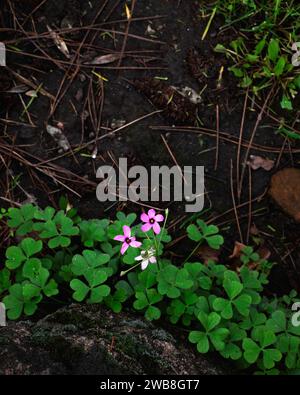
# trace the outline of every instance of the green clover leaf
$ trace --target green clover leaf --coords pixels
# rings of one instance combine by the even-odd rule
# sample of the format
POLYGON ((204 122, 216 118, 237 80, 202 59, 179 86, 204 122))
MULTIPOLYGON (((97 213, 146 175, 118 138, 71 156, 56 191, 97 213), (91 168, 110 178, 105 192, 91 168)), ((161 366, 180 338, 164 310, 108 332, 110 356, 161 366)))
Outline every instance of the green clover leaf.
POLYGON ((12 270, 17 269, 18 267, 32 256, 40 252, 43 246, 42 241, 39 240, 37 241, 31 238, 26 238, 21 241, 18 247, 14 246, 9 247, 6 251, 6 267, 12 270))
POLYGON ((8 226, 12 228, 16 228, 16 236, 23 236, 33 231, 33 227, 34 223, 33 220, 35 215, 38 210, 39 209, 31 204, 29 204, 19 207, 21 208, 10 208, 8 211, 8 216, 9 220, 7 222, 8 226))
POLYGON ((133 307, 137 310, 145 310, 145 317, 149 320, 155 320, 160 318, 161 314, 160 309, 155 306, 152 305, 159 303, 163 298, 163 296, 158 293, 156 289, 147 289, 143 292, 139 292, 141 291, 136 292, 135 296, 136 298, 135 302, 133 303, 133 307))
POLYGON ((106 285, 100 285, 102 286, 95 287, 91 289, 91 294, 89 300, 88 298, 88 303, 93 303, 91 304, 97 303, 101 303, 110 293, 110 287, 106 285))
POLYGON ((170 317, 170 321, 174 324, 178 322, 181 317, 184 325, 190 325, 195 312, 197 302, 199 301, 198 295, 191 291, 183 291, 182 295, 181 295, 180 299, 176 299, 172 300, 168 308, 167 307, 167 312, 170 317))
POLYGON ((256 362, 259 356, 262 354, 263 362, 265 369, 271 369, 275 366, 275 362, 279 362, 281 360, 282 356, 281 352, 274 348, 267 348, 276 342, 276 338, 275 333, 263 327, 258 327, 253 332, 253 340, 249 338, 244 339, 243 341, 244 357, 248 363, 252 363, 256 362))
POLYGON ((197 350, 201 353, 207 353, 210 348, 210 342, 216 350, 220 351, 225 348, 225 340, 229 333, 229 331, 227 328, 217 327, 221 321, 221 316, 214 312, 207 314, 202 311, 198 315, 198 319, 202 325, 205 331, 194 331, 190 332, 189 336, 189 340, 193 343, 197 343, 197 350))
POLYGON ((225 319, 231 319, 233 316, 233 305, 241 315, 245 316, 249 316, 251 302, 252 300, 250 296, 245 294, 240 294, 243 290, 243 284, 237 281, 231 281, 228 277, 224 279, 223 286, 229 298, 230 299, 223 299, 225 298, 218 297, 214 300, 213 305, 214 310, 221 312, 221 316, 225 319))
POLYGON ((95 269, 91 268, 87 270, 83 275, 88 283, 88 286, 82 281, 78 279, 73 279, 70 283, 71 288, 75 291, 73 294, 73 298, 77 301, 82 302, 86 297, 90 291, 90 296, 87 303, 101 303, 105 297, 107 297, 110 293, 110 287, 106 285, 101 285, 107 280, 108 276, 106 269, 95 269))
POLYGON ((81 302, 85 299, 90 290, 90 287, 89 287, 79 279, 73 279, 70 283, 71 288, 76 292, 73 293, 73 297, 76 301, 81 302))
POLYGON ((12 246, 7 249, 6 254, 7 261, 6 262, 6 267, 11 270, 18 268, 26 259, 26 257, 20 247, 12 246))
POLYGON ((49 248, 54 249, 58 247, 68 247, 71 243, 71 237, 79 234, 79 228, 74 225, 73 220, 66 215, 64 211, 60 211, 54 216, 53 208, 47 208, 41 213, 37 214, 37 219, 45 221, 34 224, 34 230, 40 233, 40 237, 44 239, 49 239, 48 244, 49 248))
MULTIPOLYGON (((100 254, 97 252, 89 250, 84 250, 81 255, 78 254, 73 256, 71 267, 73 273, 78 276, 83 275, 90 269, 96 269, 104 265, 109 262, 110 258, 111 257, 107 254, 100 254)), ((112 270, 111 269, 107 271, 109 272, 108 273, 112 274, 112 270)))
POLYGON ((218 250, 220 247, 224 242, 224 240, 222 236, 218 234, 219 230, 217 226, 212 225, 208 225, 203 221, 199 219, 196 221, 198 225, 192 224, 187 227, 187 229, 188 237, 192 240, 201 243, 202 241, 206 241, 211 248, 218 250))
POLYGON ((179 269, 173 265, 167 265, 159 272, 157 277, 158 283, 158 290, 161 295, 166 295, 170 298, 176 298, 180 296, 182 289, 186 290, 193 286, 193 282, 187 269, 179 269))
POLYGON ((112 309, 113 312, 118 313, 122 311, 122 303, 124 303, 127 299, 127 293, 125 289, 120 288, 116 290, 114 294, 110 295, 108 295, 105 299, 105 303, 108 307, 112 309))
POLYGON ((8 290, 11 285, 11 281, 10 278, 11 272, 6 268, 5 268, 0 271, 0 294, 7 290, 8 290))
POLYGON ((7 311, 7 315, 9 319, 14 320, 18 319, 22 315, 23 309, 25 314, 29 316, 34 314, 37 308, 37 304, 41 301, 42 297, 40 294, 40 289, 30 284, 26 284, 22 286, 21 284, 13 284, 9 289, 9 294, 3 298, 3 302, 5 305, 7 311))
POLYGON ((83 243, 85 247, 94 247, 95 243, 98 242, 102 242, 106 241, 107 238, 106 233, 106 229, 109 224, 109 221, 105 219, 101 220, 96 220, 82 221, 79 225, 81 240, 83 243))

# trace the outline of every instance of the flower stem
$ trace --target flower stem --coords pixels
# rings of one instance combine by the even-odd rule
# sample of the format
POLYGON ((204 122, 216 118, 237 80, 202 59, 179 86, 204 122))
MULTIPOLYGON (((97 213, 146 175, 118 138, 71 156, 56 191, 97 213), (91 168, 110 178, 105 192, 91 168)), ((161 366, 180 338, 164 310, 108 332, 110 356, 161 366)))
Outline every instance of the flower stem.
POLYGON ((161 229, 161 234, 159 242, 160 245, 161 242, 163 233, 165 229, 167 220, 168 219, 169 211, 167 208, 165 211, 165 218, 162 230, 161 229))
POLYGON ((122 271, 120 274, 121 277, 125 275, 130 271, 134 269, 141 264, 139 263, 141 262, 138 263, 135 265, 131 267, 125 271, 122 271))
POLYGON ((161 230, 159 242, 157 244, 157 239, 155 235, 154 238, 156 246, 156 255, 159 269, 161 269, 160 264, 159 255, 158 255, 163 233, 165 229, 169 213, 169 211, 167 208, 165 211, 165 218, 163 226, 161 230))
POLYGON ((186 263, 194 254, 198 249, 202 243, 203 240, 201 240, 196 246, 193 250, 188 256, 185 260, 184 263, 186 263))

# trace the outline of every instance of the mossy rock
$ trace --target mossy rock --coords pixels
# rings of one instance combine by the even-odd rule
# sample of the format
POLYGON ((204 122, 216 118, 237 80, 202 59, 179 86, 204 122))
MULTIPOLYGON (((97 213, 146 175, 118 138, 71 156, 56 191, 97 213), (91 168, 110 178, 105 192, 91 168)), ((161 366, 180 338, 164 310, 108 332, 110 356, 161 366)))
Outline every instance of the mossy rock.
POLYGON ((229 370, 223 368, 220 358, 214 361, 197 353, 191 344, 177 340, 167 331, 133 314, 124 312, 116 314, 99 305, 73 304, 57 311, 34 323, 29 321, 9 322, 7 327, 0 328, 0 374, 93 374, 98 375, 121 374, 188 374, 209 375, 228 374, 229 370))

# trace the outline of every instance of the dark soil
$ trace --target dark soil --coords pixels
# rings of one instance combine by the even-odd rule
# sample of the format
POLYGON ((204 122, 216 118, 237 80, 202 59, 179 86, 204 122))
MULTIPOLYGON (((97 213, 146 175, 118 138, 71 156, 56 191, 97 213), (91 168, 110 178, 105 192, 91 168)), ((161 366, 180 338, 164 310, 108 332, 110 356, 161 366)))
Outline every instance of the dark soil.
MULTIPOLYGON (((127 24, 123 1, 67 0, 41 2, 41 0, 21 2, 5 0, 1 12, 1 25, 9 30, 1 30, 0 38, 8 47, 7 65, 0 77, 0 123, 2 139, 23 151, 11 148, 4 158, 4 151, 0 148, 0 165, 1 173, 0 196, 5 198, 2 206, 25 201, 30 194, 39 205, 57 205, 60 196, 66 195, 83 217, 113 216, 118 209, 140 212, 141 206, 129 202, 114 204, 97 202, 95 169, 104 164, 116 165, 119 157, 127 157, 130 164, 174 166, 174 162, 162 139, 163 135, 179 165, 205 166, 206 198, 205 210, 200 216, 218 225, 227 240, 223 255, 227 263, 235 241, 243 241, 253 245, 259 238, 272 253, 271 258, 278 263, 273 272, 270 292, 284 292, 293 287, 299 288, 300 267, 298 226, 275 205, 266 194, 259 199, 266 191, 275 168, 270 172, 262 170, 252 171, 250 179, 247 165, 240 200, 236 195, 236 162, 245 95, 237 86, 237 82, 227 70, 226 59, 212 50, 217 43, 227 44, 237 34, 229 29, 220 34, 218 28, 222 22, 216 17, 205 41, 200 40, 207 21, 200 18, 197 1, 157 0, 138 0, 125 45, 127 24), (56 30, 71 25, 75 29, 62 35, 71 53, 71 62, 78 51, 81 67, 77 68, 57 49, 47 30, 47 25, 56 30), (72 147, 72 153, 61 153, 53 140, 46 132, 46 124, 56 125, 63 124, 63 130, 72 147), (21 99, 26 103, 31 99, 24 94, 6 93, 13 87, 23 83, 20 75, 33 83, 32 89, 43 87, 28 109, 29 117, 24 111, 21 99), (203 94, 201 103, 195 106, 175 91, 173 86, 180 87, 188 86, 203 94), (113 53, 121 53, 124 48, 124 58, 98 67, 83 65, 98 56, 113 53), (112 131, 114 126, 135 122, 105 139, 100 137, 112 131), (235 216, 231 185, 234 193, 241 230, 239 235, 235 216), (249 235, 249 226, 255 224, 258 231, 257 235, 249 235), (101 74, 108 81, 97 80, 91 70, 101 74), (163 110, 140 121, 133 122, 157 110, 163 110), (88 157, 97 147, 96 160, 88 157), (219 135, 217 129, 217 107, 219 111, 219 135), (16 152, 21 153, 25 161, 20 162, 16 152), (224 69, 222 79, 218 82, 222 65, 224 69), (253 199, 253 204, 249 207, 248 201, 253 199)), ((275 134, 278 124, 264 113, 249 153, 279 160, 277 169, 299 164, 299 156, 287 144, 282 152, 283 138, 275 134)), ((239 167, 241 171, 249 141, 265 98, 259 103, 247 103, 239 167)), ((183 203, 170 202, 171 219, 183 221, 186 217, 183 203)), ((178 255, 184 255, 189 246, 184 242, 176 245, 178 255)), ((170 227, 175 237, 182 235, 179 227, 170 227)))

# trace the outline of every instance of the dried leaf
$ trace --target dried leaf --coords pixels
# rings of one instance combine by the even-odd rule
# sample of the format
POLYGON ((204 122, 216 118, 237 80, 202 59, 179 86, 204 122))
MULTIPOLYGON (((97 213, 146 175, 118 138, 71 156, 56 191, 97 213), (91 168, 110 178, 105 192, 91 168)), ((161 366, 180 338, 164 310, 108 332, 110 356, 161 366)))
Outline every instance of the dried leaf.
POLYGON ((230 259, 239 258, 241 257, 242 251, 246 246, 245 244, 241 243, 236 241, 235 244, 233 252, 229 257, 230 259))
POLYGON ((24 84, 19 84, 21 85, 17 85, 6 91, 4 92, 9 93, 14 93, 18 94, 23 93, 27 91, 28 91, 28 86, 27 86, 24 84))
POLYGON ((50 33, 50 35, 54 42, 57 47, 62 54, 68 59, 70 59, 70 54, 67 46, 64 40, 54 31, 53 31, 49 25, 47 25, 47 28, 50 33))
POLYGON ((256 225, 254 224, 252 224, 250 228, 250 234, 254 236, 258 236, 259 235, 259 231, 256 225))
POLYGON ((26 95, 26 96, 32 97, 36 97, 34 98, 38 97, 37 92, 34 90, 30 90, 25 93, 26 95))
POLYGON ((271 251, 265 246, 261 246, 257 251, 257 252, 261 259, 266 260, 268 260, 269 259, 271 255, 271 251))
POLYGON ((117 60, 120 59, 120 54, 106 54, 108 55, 104 55, 96 57, 92 60, 84 63, 84 64, 99 65, 103 65, 107 64, 112 63, 117 60))
POLYGON ((272 170, 275 164, 276 163, 272 160, 265 158, 263 158, 259 156, 252 155, 251 154, 250 159, 247 163, 253 170, 257 170, 261 168, 262 168, 267 171, 268 171, 272 170))
MULTIPOLYGON (((22 83, 29 86, 30 87, 35 90, 39 89, 37 85, 21 75, 17 73, 13 70, 11 68, 10 72, 22 83)), ((42 95, 48 97, 50 100, 55 101, 55 97, 42 88, 40 88, 39 91, 42 95)))
MULTIPOLYGON (((233 263, 232 265, 237 272, 240 272, 241 266, 243 266, 241 259, 242 254, 243 250, 246 246, 245 244, 239 242, 235 242, 234 250, 233 251, 232 255, 229 256, 230 259, 233 259, 233 263)), ((251 270, 255 270, 260 267, 259 266, 261 261, 264 260, 268 260, 271 255, 271 253, 269 249, 265 246, 261 246, 254 252, 259 255, 260 260, 256 261, 248 262, 247 267, 251 270)))
POLYGON ((213 249, 208 246, 199 246, 201 247, 197 250, 196 255, 206 264, 211 260, 215 262, 219 262, 219 259, 220 251, 213 249))

